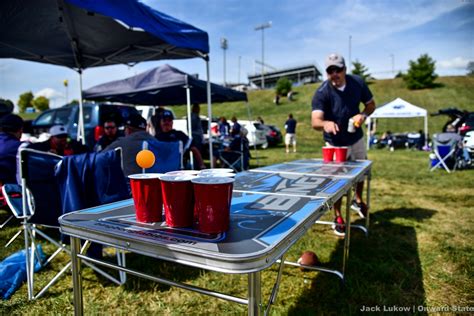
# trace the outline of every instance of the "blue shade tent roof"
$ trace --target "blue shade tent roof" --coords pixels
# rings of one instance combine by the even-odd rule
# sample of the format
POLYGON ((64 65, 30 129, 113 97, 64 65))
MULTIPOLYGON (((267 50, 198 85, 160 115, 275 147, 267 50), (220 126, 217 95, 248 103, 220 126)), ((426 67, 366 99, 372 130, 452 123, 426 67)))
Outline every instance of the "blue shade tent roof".
POLYGON ((0 6, 0 58, 13 58, 65 66, 76 70, 99 66, 118 64, 131 64, 144 61, 166 59, 177 59, 197 57, 207 58, 209 51, 208 34, 200 29, 155 10, 136 0, 2 0, 0 6))
MULTIPOLYGON (((83 95, 85 99, 100 101, 107 101, 149 105, 178 105, 187 103, 185 88, 189 84, 192 103, 203 103, 207 101, 206 88, 207 82, 196 78, 167 64, 161 66, 122 80, 118 80, 98 85, 83 91, 83 95)), ((212 102, 248 101, 246 93, 240 92, 215 84, 211 84, 211 98, 212 102)))

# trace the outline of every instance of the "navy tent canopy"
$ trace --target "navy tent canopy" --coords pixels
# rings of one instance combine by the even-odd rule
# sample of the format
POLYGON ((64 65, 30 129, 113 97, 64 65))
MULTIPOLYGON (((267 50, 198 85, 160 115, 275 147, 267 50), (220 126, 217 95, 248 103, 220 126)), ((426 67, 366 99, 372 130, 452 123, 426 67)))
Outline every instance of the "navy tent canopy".
MULTIPOLYGON (((206 88, 207 82, 196 78, 169 65, 166 64, 161 66, 122 80, 118 80, 98 85, 83 91, 83 95, 85 99, 100 101, 123 102, 123 103, 149 105, 179 105, 188 103, 184 88, 190 87, 190 101, 193 103, 203 103, 207 101, 206 88)), ((246 93, 240 92, 215 84, 211 84, 211 98, 212 102, 248 101, 246 93)))
POLYGON ((78 70, 97 66, 134 63, 151 60, 201 57, 205 58, 209 52, 208 34, 202 30, 155 10, 136 0, 2 0, 0 4, 0 58, 14 58, 64 66, 78 70))

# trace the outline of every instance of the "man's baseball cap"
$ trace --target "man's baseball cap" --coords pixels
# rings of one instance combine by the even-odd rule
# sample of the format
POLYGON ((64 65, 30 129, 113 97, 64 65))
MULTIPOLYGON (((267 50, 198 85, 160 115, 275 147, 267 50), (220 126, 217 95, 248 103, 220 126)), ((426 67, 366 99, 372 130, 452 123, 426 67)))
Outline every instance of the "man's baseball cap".
POLYGON ((145 119, 140 115, 136 114, 138 115, 133 115, 126 119, 125 121, 125 125, 135 128, 140 129, 146 129, 147 123, 145 119))
POLYGON ((325 64, 325 69, 327 70, 329 67, 334 66, 340 68, 344 68, 345 66, 345 61, 343 57, 340 54, 336 53, 332 53, 326 57, 325 64))
POLYGON ((54 125, 56 126, 52 126, 49 130, 49 134, 52 136, 58 137, 59 136, 67 136, 68 134, 67 130, 66 129, 63 125, 54 125))
POLYGON ((168 110, 165 110, 161 112, 160 117, 162 119, 172 119, 173 121, 174 117, 172 112, 168 110))
POLYGON ((1 117, 0 120, 0 128, 7 130, 14 131, 16 131, 23 127, 23 120, 20 116, 13 114, 8 114, 6 115, 1 117))

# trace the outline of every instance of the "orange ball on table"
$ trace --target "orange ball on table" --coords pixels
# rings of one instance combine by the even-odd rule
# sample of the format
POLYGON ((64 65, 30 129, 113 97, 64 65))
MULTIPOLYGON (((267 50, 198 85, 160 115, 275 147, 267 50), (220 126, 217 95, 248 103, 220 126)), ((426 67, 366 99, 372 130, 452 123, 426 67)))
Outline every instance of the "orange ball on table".
POLYGON ((155 161, 155 155, 149 150, 144 149, 139 152, 138 153, 136 156, 136 161, 139 167, 144 168, 150 168, 154 165, 155 161))

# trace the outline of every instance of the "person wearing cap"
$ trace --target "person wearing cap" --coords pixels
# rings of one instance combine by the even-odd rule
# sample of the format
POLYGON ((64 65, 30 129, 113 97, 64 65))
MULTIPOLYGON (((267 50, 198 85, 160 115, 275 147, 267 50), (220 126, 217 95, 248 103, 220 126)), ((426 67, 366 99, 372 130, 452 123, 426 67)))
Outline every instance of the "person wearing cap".
POLYGON ((94 151, 99 152, 106 148, 109 145, 118 139, 118 131, 116 122, 113 120, 109 119, 104 122, 103 126, 104 130, 104 134, 100 137, 96 144, 94 148, 94 151))
MULTIPOLYGON (((312 127, 316 130, 323 131, 324 140, 328 146, 348 146, 348 160, 367 159, 367 152, 361 127, 366 119, 375 109, 375 103, 372 94, 367 85, 361 77, 354 75, 348 75, 344 58, 339 54, 333 53, 328 55, 325 61, 325 68, 328 79, 322 83, 315 93, 312 100, 312 127), (360 104, 363 103, 363 108, 360 112, 360 104), (350 121, 352 122, 353 126, 348 125, 350 121)), ((367 215, 367 205, 362 201, 363 182, 359 182, 356 187, 355 198, 352 204, 351 208, 357 212, 363 218, 367 215)), ((341 199, 334 204, 335 214, 335 220, 334 231, 336 235, 345 236, 345 230, 344 221, 341 216, 341 199)))
POLYGON ((41 151, 53 153, 62 156, 67 156, 75 154, 80 154, 84 153, 89 152, 89 148, 81 143, 75 140, 70 139, 66 128, 62 125, 53 125, 49 130, 50 138, 43 142, 33 143, 28 145, 27 148, 33 149, 41 151))
POLYGON ((142 172, 142 168, 136 163, 136 156, 143 148, 143 141, 150 141, 156 139, 146 131, 147 123, 145 119, 140 114, 134 114, 124 121, 125 129, 125 136, 118 139, 105 148, 104 151, 112 150, 121 147, 123 151, 123 169, 125 176, 142 172))
POLYGON ((163 110, 160 114, 160 121, 159 132, 154 136, 160 141, 167 142, 171 142, 180 141, 183 145, 185 153, 189 151, 192 152, 195 162, 195 166, 198 169, 205 169, 206 167, 203 162, 203 160, 200 152, 191 142, 191 141, 187 135, 180 131, 173 129, 173 121, 174 117, 172 112, 168 110, 163 110))
POLYGON ((17 183, 16 176, 16 172, 17 168, 16 163, 16 157, 18 149, 21 143, 20 139, 23 131, 23 120, 20 116, 13 114, 6 114, 0 118, 0 185, 7 183, 17 183))

